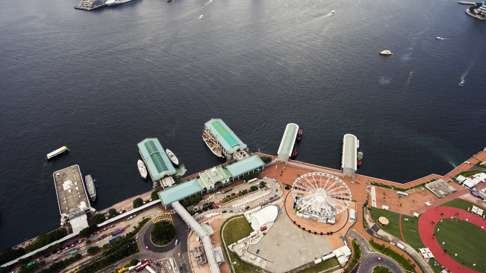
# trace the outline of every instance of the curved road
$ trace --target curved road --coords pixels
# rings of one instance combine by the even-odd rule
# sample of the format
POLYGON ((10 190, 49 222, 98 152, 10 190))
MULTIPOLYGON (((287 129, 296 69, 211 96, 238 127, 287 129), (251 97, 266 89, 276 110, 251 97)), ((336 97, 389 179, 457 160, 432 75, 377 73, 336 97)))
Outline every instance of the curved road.
MULTIPOLYGON (((149 221, 142 229, 139 234, 140 234, 137 239, 140 247, 144 249, 149 250, 153 252, 166 252, 175 248, 176 244, 176 240, 174 240, 168 244, 164 246, 159 246, 152 243, 151 236, 151 232, 153 228, 153 223, 149 221)), ((176 231, 176 238, 178 242, 177 245, 180 245, 181 251, 186 253, 187 249, 187 243, 186 243, 189 230, 187 226, 177 214, 173 215, 174 224, 176 231)))
POLYGON ((393 273, 401 273, 405 272, 394 260, 382 254, 377 252, 369 245, 368 241, 363 238, 355 232, 351 230, 350 235, 353 239, 357 240, 361 248, 362 254, 359 263, 357 273, 371 273, 374 267, 378 266, 382 266, 386 267, 393 273))

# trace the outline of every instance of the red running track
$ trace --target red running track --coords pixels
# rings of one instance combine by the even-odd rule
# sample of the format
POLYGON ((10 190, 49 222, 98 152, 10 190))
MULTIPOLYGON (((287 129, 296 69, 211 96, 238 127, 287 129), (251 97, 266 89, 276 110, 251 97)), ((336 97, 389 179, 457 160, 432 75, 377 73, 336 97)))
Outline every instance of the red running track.
POLYGON ((481 228, 482 227, 486 228, 486 220, 475 214, 473 214, 461 209, 450 207, 443 207, 439 206, 427 210, 419 217, 418 228, 420 237, 425 246, 429 248, 437 261, 449 271, 453 273, 481 273, 465 266, 464 266, 443 251, 442 247, 433 235, 436 229, 436 226, 441 219, 451 218, 460 219, 466 221, 467 218, 469 222, 481 228))

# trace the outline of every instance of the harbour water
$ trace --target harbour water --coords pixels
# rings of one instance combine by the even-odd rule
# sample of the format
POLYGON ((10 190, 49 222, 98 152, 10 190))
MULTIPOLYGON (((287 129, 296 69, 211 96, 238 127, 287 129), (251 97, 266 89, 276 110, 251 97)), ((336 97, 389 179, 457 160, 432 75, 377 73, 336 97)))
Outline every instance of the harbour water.
POLYGON ((59 216, 51 173, 73 163, 79 163, 83 174, 91 173, 97 182, 97 208, 104 208, 129 196, 149 190, 152 184, 142 182, 138 175, 136 143, 146 137, 156 136, 184 162, 190 173, 213 165, 218 162, 200 139, 204 122, 212 117, 220 117, 254 150, 276 153, 286 122, 296 122, 306 130, 298 159, 339 169, 342 135, 350 131, 359 137, 366 158, 361 173, 403 181, 413 179, 432 172, 443 173, 483 147, 486 134, 486 24, 465 15, 464 7, 452 1, 414 0, 339 0, 175 0, 170 3, 158 0, 139 0, 126 5, 92 12, 84 12, 73 9, 78 0, 21 1, 0 1, 0 248, 6 247, 58 226, 59 216), (45 159, 46 153, 65 144, 72 151, 48 163, 45 159), (384 48, 391 49, 395 54, 387 59, 377 55, 384 48), (464 78, 464 87, 457 86, 464 78), (438 41, 435 36, 448 37, 438 41))

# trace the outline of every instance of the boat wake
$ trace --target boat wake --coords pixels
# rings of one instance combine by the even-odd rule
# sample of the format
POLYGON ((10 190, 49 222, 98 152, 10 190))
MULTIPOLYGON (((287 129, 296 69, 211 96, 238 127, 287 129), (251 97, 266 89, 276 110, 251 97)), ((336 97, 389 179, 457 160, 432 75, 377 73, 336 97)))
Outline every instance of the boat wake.
POLYGON ((330 17, 335 15, 336 11, 335 10, 331 10, 329 13, 325 14, 322 18, 325 18, 330 17))
POLYGON ((463 87, 465 85, 466 79, 467 76, 474 65, 474 58, 473 61, 471 61, 466 70, 461 74, 459 83, 457 84, 461 87, 463 87))
POLYGON ((213 0, 209 0, 205 3, 204 4, 203 6, 205 7, 211 4, 212 2, 213 4, 213 0))
POLYGON ((380 85, 387 85, 391 83, 392 79, 390 77, 382 76, 381 76, 378 81, 380 85))
POLYGON ((414 70, 410 71, 407 79, 406 85, 408 86, 411 82, 413 78, 414 74, 414 71, 412 71, 414 70))

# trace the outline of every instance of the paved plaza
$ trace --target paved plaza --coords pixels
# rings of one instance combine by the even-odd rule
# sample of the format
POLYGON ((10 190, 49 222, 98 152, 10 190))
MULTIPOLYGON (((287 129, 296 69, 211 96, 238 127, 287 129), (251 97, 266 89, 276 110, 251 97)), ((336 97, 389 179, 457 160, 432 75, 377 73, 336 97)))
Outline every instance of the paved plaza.
POLYGON ((258 256, 267 261, 267 270, 275 273, 286 272, 307 263, 312 262, 317 258, 326 254, 333 250, 329 241, 325 236, 315 235, 302 230, 295 226, 289 219, 284 211, 280 211, 277 220, 266 235, 256 244, 249 247, 249 252, 258 256))

